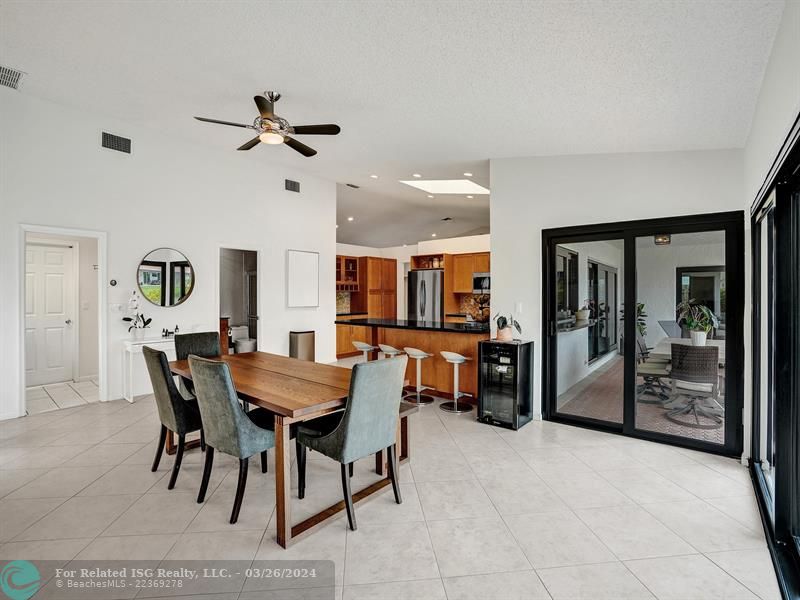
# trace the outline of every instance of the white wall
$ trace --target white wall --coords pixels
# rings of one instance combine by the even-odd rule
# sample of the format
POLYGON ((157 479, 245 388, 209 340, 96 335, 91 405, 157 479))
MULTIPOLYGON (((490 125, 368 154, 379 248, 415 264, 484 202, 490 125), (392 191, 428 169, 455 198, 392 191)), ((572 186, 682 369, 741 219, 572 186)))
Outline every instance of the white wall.
MULTIPOLYGON (((786 2, 781 23, 774 42, 757 103, 747 142, 744 151, 744 165, 743 208, 749 210, 778 152, 800 111, 800 2, 792 0, 786 2)), ((745 327, 744 334, 745 355, 744 370, 745 383, 744 398, 744 439, 745 457, 749 456, 751 443, 752 399, 752 358, 750 354, 752 343, 750 327, 745 327)), ((751 323, 751 307, 749 302, 751 266, 751 252, 748 242, 745 254, 746 292, 748 300, 745 307, 745 323, 751 323)), ((746 222, 745 240, 750 240, 749 218, 746 222)))
POLYGON ((418 250, 417 254, 429 254, 446 253, 453 254, 477 252, 486 252, 490 251, 490 234, 441 239, 434 239, 417 242, 418 250))
MULTIPOLYGON (((654 347, 660 340, 669 337, 657 321, 662 320, 674 321, 676 313, 676 268, 683 267, 725 265, 725 247, 724 243, 690 244, 680 245, 637 247, 637 300, 645 304, 647 330, 646 337, 647 347, 654 347)), ((685 237, 703 234, 685 234, 685 237)))
POLYGON ((0 195, 3 216, 0 220, 0 277, 6 282, 0 312, 0 419, 19 415, 22 408, 19 347, 20 327, 20 223, 47 225, 108 232, 108 279, 117 279, 118 285, 107 289, 109 398, 121 398, 121 342, 128 337, 119 312, 110 310, 112 305, 124 304, 135 285, 136 268, 141 257, 154 248, 169 246, 185 252, 196 272, 196 287, 189 300, 176 307, 145 307, 153 332, 179 324, 183 331, 218 328, 219 302, 218 279, 220 246, 259 251, 260 349, 287 355, 290 329, 316 329, 317 361, 335 361, 335 297, 323 295, 319 309, 286 309, 286 252, 287 248, 320 251, 320 288, 335 288, 335 183, 277 166, 270 158, 272 148, 252 153, 238 153, 221 143, 219 148, 187 143, 110 118, 84 113, 3 88, 0 94, 0 195), (133 154, 127 155, 100 148, 100 136, 102 129, 133 138, 133 154), (284 191, 285 177, 302 181, 302 194, 284 191), (52 120, 42 115, 58 115, 57 134, 52 120))
POLYGON ((514 312, 522 326, 524 337, 535 341, 535 412, 541 414, 541 316, 542 304, 541 231, 546 228, 742 209, 742 152, 735 150, 622 154, 494 159, 490 161, 492 196, 491 216, 492 290, 492 312, 514 312))

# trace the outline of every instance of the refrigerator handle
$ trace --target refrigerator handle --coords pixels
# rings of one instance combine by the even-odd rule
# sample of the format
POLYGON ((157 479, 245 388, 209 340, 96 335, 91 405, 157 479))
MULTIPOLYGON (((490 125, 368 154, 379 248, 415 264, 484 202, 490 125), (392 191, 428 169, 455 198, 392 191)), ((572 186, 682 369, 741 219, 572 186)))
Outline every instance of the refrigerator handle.
POLYGON ((421 320, 424 320, 426 311, 426 282, 423 278, 420 284, 420 308, 419 315, 421 320))

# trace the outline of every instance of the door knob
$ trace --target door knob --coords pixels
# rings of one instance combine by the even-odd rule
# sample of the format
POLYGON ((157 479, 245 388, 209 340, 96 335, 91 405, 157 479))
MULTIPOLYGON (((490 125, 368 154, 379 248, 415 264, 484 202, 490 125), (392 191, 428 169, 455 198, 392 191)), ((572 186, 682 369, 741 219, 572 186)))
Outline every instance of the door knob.
POLYGON ((72 320, 71 319, 67 319, 65 322, 65 324, 70 325, 72 324, 72 320))

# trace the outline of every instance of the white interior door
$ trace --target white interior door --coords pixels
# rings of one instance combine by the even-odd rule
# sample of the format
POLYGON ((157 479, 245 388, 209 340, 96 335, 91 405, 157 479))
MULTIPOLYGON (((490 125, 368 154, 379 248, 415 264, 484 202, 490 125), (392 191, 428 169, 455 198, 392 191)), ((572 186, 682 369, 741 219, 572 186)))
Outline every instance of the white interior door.
POLYGON ((73 360, 75 327, 75 295, 76 285, 74 269, 73 249, 68 247, 26 244, 25 300, 25 352, 26 386, 33 386, 73 380, 73 360))

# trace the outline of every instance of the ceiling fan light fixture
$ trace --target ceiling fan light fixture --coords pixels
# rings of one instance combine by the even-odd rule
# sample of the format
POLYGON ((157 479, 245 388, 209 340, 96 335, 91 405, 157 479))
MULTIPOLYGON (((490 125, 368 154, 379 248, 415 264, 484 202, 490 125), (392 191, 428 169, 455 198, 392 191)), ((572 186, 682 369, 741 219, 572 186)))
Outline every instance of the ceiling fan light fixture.
POLYGON ((284 138, 281 134, 270 131, 265 131, 258 136, 261 142, 266 144, 275 145, 284 143, 284 138))

